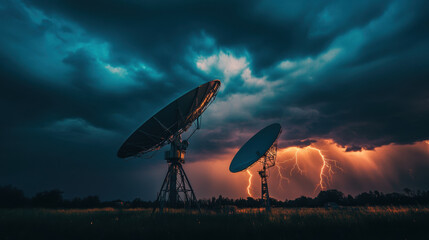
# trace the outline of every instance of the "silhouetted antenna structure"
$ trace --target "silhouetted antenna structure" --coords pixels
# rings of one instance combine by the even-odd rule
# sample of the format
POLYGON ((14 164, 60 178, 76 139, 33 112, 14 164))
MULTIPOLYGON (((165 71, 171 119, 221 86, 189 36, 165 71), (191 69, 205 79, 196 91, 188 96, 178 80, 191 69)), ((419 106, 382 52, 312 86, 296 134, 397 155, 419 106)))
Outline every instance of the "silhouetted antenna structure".
POLYGON ((236 154, 230 164, 229 170, 234 173, 248 169, 257 162, 262 163, 262 169, 258 172, 261 178, 261 205, 268 211, 270 211, 270 206, 268 186, 268 174, 267 169, 276 165, 275 164, 277 153, 277 148, 278 138, 280 135, 282 130, 280 124, 274 123, 261 130, 245 143, 236 154))
POLYGON ((168 169, 162 185, 157 197, 156 204, 153 211, 154 213, 158 207, 161 213, 165 207, 175 208, 180 207, 199 208, 196 196, 192 188, 189 180, 182 166, 185 162, 185 156, 187 148, 189 144, 188 140, 193 135, 196 130, 200 129, 200 119, 201 115, 214 100, 216 96, 221 84, 219 80, 213 80, 194 89, 188 92, 168 105, 153 116, 135 131, 123 144, 118 152, 118 157, 122 158, 133 157, 140 157, 147 153, 155 151, 170 143, 170 150, 165 152, 165 159, 168 164, 168 169), (186 140, 182 140, 182 134, 190 128, 196 119, 196 128, 186 140))

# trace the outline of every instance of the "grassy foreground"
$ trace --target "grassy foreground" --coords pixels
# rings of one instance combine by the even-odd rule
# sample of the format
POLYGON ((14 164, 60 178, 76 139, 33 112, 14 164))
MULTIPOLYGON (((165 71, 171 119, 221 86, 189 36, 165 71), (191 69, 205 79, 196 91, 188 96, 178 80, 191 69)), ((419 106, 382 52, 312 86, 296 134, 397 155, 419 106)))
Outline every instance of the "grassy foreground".
POLYGON ((234 214, 226 214, 207 211, 203 211, 201 215, 181 210, 172 210, 162 215, 158 214, 151 216, 151 209, 133 209, 121 210, 111 209, 59 210, 37 209, 0 209, 0 239, 265 239, 269 238, 286 239, 429 239, 429 207, 362 207, 331 210, 321 208, 311 209, 307 208, 293 209, 273 209, 272 214, 265 214, 257 209, 249 209, 239 210, 234 214))

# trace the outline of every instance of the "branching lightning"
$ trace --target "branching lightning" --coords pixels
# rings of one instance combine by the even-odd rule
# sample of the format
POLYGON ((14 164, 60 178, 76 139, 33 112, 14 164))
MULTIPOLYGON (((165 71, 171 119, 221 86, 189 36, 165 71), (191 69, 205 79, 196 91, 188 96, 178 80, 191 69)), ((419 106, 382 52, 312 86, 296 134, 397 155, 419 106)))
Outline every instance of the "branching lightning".
POLYGON ((311 149, 315 151, 317 151, 321 158, 322 162, 322 164, 319 175, 319 182, 316 186, 314 191, 316 191, 319 187, 321 190, 325 190, 327 187, 327 182, 325 185, 324 178, 324 177, 328 179, 328 182, 332 180, 332 176, 334 173, 331 163, 334 163, 336 167, 336 161, 332 160, 328 160, 323 154, 320 149, 318 149, 314 147, 309 146, 305 148, 311 149))
POLYGON ((275 169, 277 170, 277 173, 280 178, 279 185, 280 188, 283 189, 282 183, 283 181, 287 181, 288 183, 290 182, 289 178, 285 176, 282 174, 282 170, 285 169, 285 168, 280 165, 276 164, 278 165, 275 165, 275 169))
POLYGON ((295 161, 294 162, 293 166, 290 171, 290 175, 292 176, 292 174, 295 169, 301 174, 303 174, 303 170, 300 168, 298 158, 298 153, 300 149, 301 148, 296 148, 296 150, 294 155, 295 157, 291 159, 295 161))

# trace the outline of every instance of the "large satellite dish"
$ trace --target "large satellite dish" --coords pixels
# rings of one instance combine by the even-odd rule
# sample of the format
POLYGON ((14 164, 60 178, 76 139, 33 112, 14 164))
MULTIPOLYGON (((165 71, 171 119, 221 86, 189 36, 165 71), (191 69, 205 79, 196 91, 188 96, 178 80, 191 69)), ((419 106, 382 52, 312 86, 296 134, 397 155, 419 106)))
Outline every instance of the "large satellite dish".
POLYGON ((261 178, 262 200, 263 206, 269 211, 270 209, 268 187, 267 181, 268 175, 266 170, 269 168, 274 166, 277 154, 277 142, 282 130, 281 125, 277 123, 275 123, 268 126, 261 130, 257 133, 243 145, 234 157, 230 165, 229 170, 234 173, 242 171, 247 169, 257 162, 259 161, 262 165, 262 169, 258 172, 261 178))
POLYGON ((154 210, 154 212, 158 206, 161 212, 164 206, 170 207, 189 206, 198 206, 196 197, 184 170, 182 166, 185 162, 184 158, 188 144, 188 139, 193 133, 186 140, 182 140, 181 135, 190 128, 195 120, 197 120, 197 126, 195 130, 200 129, 200 116, 214 100, 221 84, 219 80, 213 80, 202 85, 188 92, 165 107, 150 118, 133 133, 129 137, 120 148, 117 154, 119 158, 137 157, 159 149, 163 146, 170 144, 170 150, 165 152, 165 158, 169 165, 167 173, 159 192, 154 210))
POLYGON ((133 156, 137 156, 160 149, 161 147, 170 143, 178 136, 187 130, 192 124, 205 110, 215 98, 220 86, 220 80, 213 80, 194 89, 188 92, 165 107, 149 119, 134 132, 122 145, 117 154, 121 158, 125 158, 133 156))

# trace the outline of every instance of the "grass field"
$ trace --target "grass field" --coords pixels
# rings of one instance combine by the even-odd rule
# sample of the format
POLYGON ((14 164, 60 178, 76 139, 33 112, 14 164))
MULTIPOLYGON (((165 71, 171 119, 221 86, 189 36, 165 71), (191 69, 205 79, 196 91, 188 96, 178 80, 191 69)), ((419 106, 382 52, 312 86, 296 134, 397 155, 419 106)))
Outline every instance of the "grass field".
POLYGON ((429 239, 429 207, 360 207, 362 208, 328 209, 321 208, 311 209, 307 208, 291 209, 273 209, 272 214, 266 214, 256 209, 247 209, 239 210, 233 214, 226 214, 209 211, 203 211, 200 215, 196 212, 186 212, 182 210, 171 210, 166 213, 151 215, 151 209, 131 209, 123 210, 111 209, 59 210, 37 209, 0 209, 0 239, 203 239, 323 239, 429 239))

